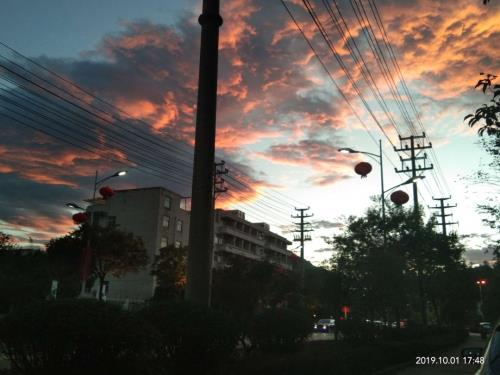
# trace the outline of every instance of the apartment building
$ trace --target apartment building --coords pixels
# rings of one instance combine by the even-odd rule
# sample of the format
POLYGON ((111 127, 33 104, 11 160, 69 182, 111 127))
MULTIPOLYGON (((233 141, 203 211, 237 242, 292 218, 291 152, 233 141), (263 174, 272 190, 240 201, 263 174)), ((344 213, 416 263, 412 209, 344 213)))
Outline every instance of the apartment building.
MULTIPOLYGON (((107 276, 106 299, 110 300, 136 302, 141 302, 154 296, 155 283, 155 277, 151 275, 151 266, 160 248, 170 245, 179 247, 187 245, 189 229, 189 213, 185 208, 185 198, 175 193, 161 187, 152 187, 126 190, 117 190, 113 196, 106 200, 98 199, 92 203, 88 210, 93 216, 95 222, 103 226, 114 225, 119 229, 141 237, 148 252, 149 265, 136 273, 130 273, 118 278, 107 276)), ((91 290, 87 290, 85 296, 90 297, 97 295, 97 284, 91 290)))
POLYGON ((230 258, 235 255, 258 261, 262 261, 274 264, 284 269, 291 270, 292 266, 291 258, 293 253, 287 250, 287 246, 291 244, 287 239, 271 231, 268 223, 253 223, 245 219, 245 213, 238 210, 219 210, 215 210, 214 227, 215 239, 213 267, 219 268, 227 266, 230 262, 230 258))
MULTIPOLYGON (((106 300, 133 303, 140 303, 153 297, 156 284, 155 278, 151 273, 151 266, 160 249, 168 245, 173 245, 179 247, 188 245, 190 213, 187 208, 189 203, 187 199, 162 187, 116 190, 111 198, 92 201, 88 209, 96 223, 103 226, 112 225, 123 231, 130 232, 142 238, 148 253, 149 261, 148 266, 136 273, 130 273, 118 278, 107 276, 106 300)), ((271 263, 283 269, 292 270, 293 255, 286 247, 292 243, 285 238, 271 231, 267 223, 253 223, 245 219, 245 213, 237 210, 223 210, 217 209, 214 218, 214 247, 213 268, 220 268, 229 266, 231 257, 240 256, 249 259, 271 263)), ((95 284, 91 289, 85 291, 84 297, 94 297, 99 293, 95 284)))

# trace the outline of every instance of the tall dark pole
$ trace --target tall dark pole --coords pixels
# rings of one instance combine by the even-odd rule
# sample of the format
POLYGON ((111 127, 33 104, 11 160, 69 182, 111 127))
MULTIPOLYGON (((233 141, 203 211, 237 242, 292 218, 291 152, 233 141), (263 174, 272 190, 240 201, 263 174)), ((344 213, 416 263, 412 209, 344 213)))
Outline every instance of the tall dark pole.
POLYGON ((382 214, 383 236, 384 252, 386 249, 387 242, 386 225, 385 201, 384 177, 383 166, 382 142, 382 140, 379 140, 379 162, 380 168, 381 190, 381 196, 382 214))
POLYGON ((223 22, 219 13, 220 5, 219 0, 203 0, 203 9, 199 21, 201 28, 201 41, 199 71, 199 81, 195 141, 190 225, 187 276, 186 298, 194 302, 205 305, 210 306, 211 262, 213 247, 213 183, 216 125, 216 114, 218 59, 219 29, 223 22))
POLYGON ((301 245, 300 260, 301 258, 300 269, 300 280, 301 288, 304 288, 305 282, 305 270, 304 266, 305 262, 304 257, 304 242, 312 240, 310 236, 305 233, 313 231, 312 230, 309 222, 305 222, 304 219, 314 216, 311 214, 305 214, 305 211, 309 211, 310 207, 299 209, 295 208, 295 210, 301 212, 297 215, 292 215, 292 218, 296 218, 300 219, 300 223, 295 223, 298 228, 294 232, 300 233, 294 237, 294 241, 299 241, 301 245))

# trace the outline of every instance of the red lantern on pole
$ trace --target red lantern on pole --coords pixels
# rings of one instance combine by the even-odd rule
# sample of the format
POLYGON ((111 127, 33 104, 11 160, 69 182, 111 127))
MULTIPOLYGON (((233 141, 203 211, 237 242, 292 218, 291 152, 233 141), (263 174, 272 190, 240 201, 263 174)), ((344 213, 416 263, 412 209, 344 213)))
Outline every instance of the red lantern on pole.
POLYGON ((402 205, 408 202, 409 201, 409 197, 408 194, 403 191, 399 190, 394 192, 393 192, 390 197, 391 201, 397 205, 402 205))
POLYGON ((114 195, 114 191, 108 186, 107 186, 100 188, 99 192, 103 198, 104 200, 108 199, 114 195))
POLYGON ((359 162, 355 167, 355 172, 363 178, 365 177, 371 172, 372 168, 371 164, 370 164, 366 162, 359 162))
POLYGON ((87 216, 85 213, 81 212, 73 215, 72 218, 75 224, 81 224, 87 221, 87 216))

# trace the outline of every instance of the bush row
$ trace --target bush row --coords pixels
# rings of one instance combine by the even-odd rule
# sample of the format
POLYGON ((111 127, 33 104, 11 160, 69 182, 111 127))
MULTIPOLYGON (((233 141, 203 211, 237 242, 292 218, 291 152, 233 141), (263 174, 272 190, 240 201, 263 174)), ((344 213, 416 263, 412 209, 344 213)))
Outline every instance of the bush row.
MULTIPOLYGON (((292 355, 285 353, 279 355, 267 356, 263 355, 258 358, 244 359, 226 368, 226 375, 234 374, 245 375, 255 374, 264 375, 323 375, 372 374, 382 369, 405 362, 414 360, 416 356, 423 356, 432 354, 462 341, 468 336, 466 331, 448 331, 442 330, 438 333, 432 333, 422 334, 426 337, 417 337, 404 341, 390 341, 379 339, 370 342, 358 341, 348 341, 332 342, 326 341, 308 342, 301 351, 292 355)), ((416 336, 421 336, 419 332, 416 336)))
MULTIPOLYGON (((152 303, 134 314, 126 312, 116 306, 92 300, 61 300, 34 303, 17 309, 0 320, 0 350, 11 362, 13 374, 32 375, 64 374, 71 375, 120 373, 125 374, 200 374, 216 374, 232 358, 240 332, 233 320, 223 313, 181 301, 159 302, 152 303)), ((306 338, 311 326, 305 316, 294 311, 283 309, 268 309, 255 317, 248 332, 249 338, 256 351, 277 352, 296 349, 306 338)))

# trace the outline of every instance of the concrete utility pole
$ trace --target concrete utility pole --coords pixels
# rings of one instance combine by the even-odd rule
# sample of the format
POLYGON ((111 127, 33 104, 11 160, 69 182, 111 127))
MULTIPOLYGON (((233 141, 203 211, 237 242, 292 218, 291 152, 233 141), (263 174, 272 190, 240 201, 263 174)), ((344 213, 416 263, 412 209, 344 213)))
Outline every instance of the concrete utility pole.
POLYGON ((309 222, 305 222, 304 219, 308 218, 313 216, 313 214, 305 214, 305 211, 307 211, 311 208, 307 207, 308 208, 295 208, 296 211, 300 211, 298 215, 293 215, 290 217, 300 219, 300 222, 295 224, 298 228, 293 232, 299 233, 298 235, 294 235, 294 242, 300 242, 301 252, 300 259, 301 257, 300 270, 301 286, 304 287, 304 279, 305 281, 304 272, 304 241, 310 241, 311 237, 305 233, 313 231, 309 222))
POLYGON ((228 189, 225 185, 225 181, 223 177, 220 176, 227 175, 229 171, 225 166, 225 162, 226 161, 222 160, 218 163, 214 163, 214 175, 213 186, 214 202, 217 198, 219 193, 220 194, 225 193, 229 190, 228 189))
POLYGON ((419 207, 418 198, 418 193, 416 180, 417 172, 422 172, 426 170, 433 170, 433 164, 426 166, 427 155, 425 152, 423 156, 419 156, 422 150, 432 148, 432 144, 425 145, 425 132, 418 136, 412 135, 408 137, 399 137, 402 146, 399 149, 394 147, 395 152, 403 152, 407 154, 410 154, 408 158, 403 158, 400 156, 402 166, 401 170, 395 169, 396 173, 407 173, 411 174, 411 177, 415 179, 413 183, 413 192, 414 208, 416 219, 418 218, 419 207), (423 160, 423 165, 417 165, 418 160, 423 160), (422 139, 422 145, 414 141, 419 139, 422 139), (411 163, 411 167, 405 165, 406 161, 411 163), (407 142, 403 145, 405 141, 409 141, 409 146, 407 142))
MULTIPOLYGON (((398 149, 394 147, 395 152, 404 152, 408 157, 404 158, 400 156, 402 166, 401 170, 395 169, 396 173, 406 173, 411 175, 414 180, 413 185, 414 214, 415 218, 415 229, 416 233, 419 223, 419 212, 418 193, 416 180, 418 172, 422 172, 433 169, 433 165, 426 166, 427 154, 425 153, 421 156, 419 156, 422 151, 432 147, 432 144, 425 145, 425 133, 421 133, 423 135, 404 137, 399 136, 400 144, 400 148, 398 149), (417 161, 423 161, 423 165, 417 165, 417 161), (422 140, 422 144, 414 142, 419 139, 422 140), (410 166, 404 164, 410 161, 410 166)), ((420 259, 417 266, 417 274, 421 313, 424 326, 428 325, 427 311, 423 281, 423 266, 420 259)))
POLYGON ((433 197, 432 199, 440 202, 439 206, 427 206, 431 209, 436 209, 440 210, 440 214, 436 214, 435 216, 441 218, 441 223, 436 223, 436 225, 441 225, 442 227, 442 231, 443 235, 447 236, 447 226, 449 225, 458 224, 458 222, 446 222, 446 217, 448 216, 452 216, 451 214, 447 214, 445 213, 445 209, 457 207, 457 205, 444 205, 444 201, 447 200, 451 199, 451 195, 450 197, 442 198, 435 198, 433 197))
POLYGON ((203 0, 202 15, 198 18, 201 26, 201 40, 197 110, 194 156, 191 211, 187 273, 186 299, 206 306, 210 306, 210 295, 211 263, 213 248, 213 207, 214 201, 213 188, 216 124, 216 109, 218 66, 219 29, 223 22, 222 18, 219 13, 220 7, 220 0, 203 0))

